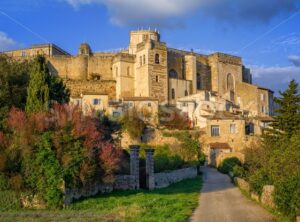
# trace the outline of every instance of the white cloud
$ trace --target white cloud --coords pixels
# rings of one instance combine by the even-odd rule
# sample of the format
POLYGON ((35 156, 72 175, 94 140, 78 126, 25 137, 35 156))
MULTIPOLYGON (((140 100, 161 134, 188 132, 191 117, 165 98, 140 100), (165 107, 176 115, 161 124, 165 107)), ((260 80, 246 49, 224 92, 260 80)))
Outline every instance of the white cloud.
POLYGON ((9 37, 8 37, 6 33, 0 31, 0 51, 9 50, 14 48, 18 45, 16 41, 9 37))
POLYGON ((279 90, 284 90, 292 79, 295 79, 299 84, 300 82, 300 67, 292 66, 269 66, 271 67, 251 65, 247 67, 249 67, 253 76, 254 82, 262 86, 268 87, 276 92, 279 90))
POLYGON ((210 16, 232 23, 238 23, 242 21, 252 21, 256 20, 263 21, 268 21, 279 13, 288 11, 289 13, 296 10, 296 0, 287 0, 283 1, 273 0, 264 1, 260 0, 191 0, 64 0, 77 9, 82 5, 95 4, 105 5, 108 9, 113 23, 119 25, 155 25, 160 26, 173 25, 181 25, 176 18, 187 15, 191 15, 194 11, 198 11, 203 14, 210 16))
POLYGON ((291 56, 290 57, 289 55, 288 60, 294 64, 296 66, 300 67, 300 56, 294 55, 291 56))

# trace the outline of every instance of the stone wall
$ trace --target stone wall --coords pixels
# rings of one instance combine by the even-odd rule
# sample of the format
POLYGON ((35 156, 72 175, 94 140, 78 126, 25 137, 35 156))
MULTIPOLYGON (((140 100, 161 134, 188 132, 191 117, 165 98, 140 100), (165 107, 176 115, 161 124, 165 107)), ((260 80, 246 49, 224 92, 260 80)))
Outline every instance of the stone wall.
POLYGON ((273 196, 274 190, 274 186, 272 185, 265 185, 263 188, 263 189, 260 200, 262 204, 271 208, 275 208, 274 200, 273 196))
POLYGON ((79 81, 73 80, 65 80, 66 87, 70 89, 71 93, 71 97, 72 97, 80 96, 81 93, 85 93, 94 94, 92 93, 99 94, 104 94, 109 96, 109 99, 114 99, 116 96, 116 82, 114 81, 104 81, 98 80, 100 81, 92 80, 88 81, 78 80, 79 81))
POLYGON ((197 176, 197 168, 195 167, 191 167, 189 168, 185 168, 168 172, 156 173, 154 174, 155 188, 162 188, 167 187, 172 184, 186 179, 193 178, 197 176))
POLYGON ((132 190, 136 189, 136 180, 135 176, 131 175, 116 175, 115 177, 115 181, 112 183, 95 183, 87 185, 83 188, 65 189, 64 205, 70 205, 73 201, 84 197, 88 197, 93 196, 99 193, 109 193, 113 191, 114 190, 132 190))
POLYGON ((275 187, 272 185, 267 185, 263 186, 263 190, 261 195, 260 196, 256 193, 252 191, 251 190, 250 184, 248 182, 241 178, 235 177, 234 180, 235 184, 242 190, 249 194, 251 198, 252 199, 256 201, 261 203, 261 204, 270 208, 276 208, 276 207, 273 196, 275 187))

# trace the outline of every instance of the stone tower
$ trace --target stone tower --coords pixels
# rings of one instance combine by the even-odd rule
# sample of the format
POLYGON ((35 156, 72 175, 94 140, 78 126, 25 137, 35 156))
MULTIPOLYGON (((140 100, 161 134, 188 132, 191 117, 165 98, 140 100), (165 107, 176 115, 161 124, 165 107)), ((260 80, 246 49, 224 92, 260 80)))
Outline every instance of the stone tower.
POLYGON ((139 31, 131 32, 130 37, 129 53, 135 54, 136 58, 135 67, 135 96, 140 97, 153 97, 158 99, 162 103, 167 102, 168 98, 168 92, 167 63, 167 49, 166 44, 160 41, 160 36, 158 32, 149 30, 143 30, 139 31))

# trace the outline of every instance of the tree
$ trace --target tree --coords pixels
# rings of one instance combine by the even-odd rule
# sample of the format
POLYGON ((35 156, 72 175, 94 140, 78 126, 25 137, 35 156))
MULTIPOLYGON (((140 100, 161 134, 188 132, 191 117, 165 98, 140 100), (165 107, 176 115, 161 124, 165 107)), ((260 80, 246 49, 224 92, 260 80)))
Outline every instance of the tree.
POLYGON ((12 106, 16 107, 20 109, 24 109, 25 108, 27 93, 27 88, 29 80, 29 74, 31 63, 30 61, 15 61, 10 59, 6 56, 0 54, 0 114, 0 130, 4 130, 5 126, 4 120, 6 119, 8 113, 12 106))
POLYGON ((64 84, 61 78, 57 76, 51 76, 50 81, 50 87, 49 85, 50 91, 50 99, 51 101, 55 101, 61 104, 68 103, 69 101, 70 95, 70 91, 64 84))
POLYGON ((275 121, 272 125, 275 130, 283 131, 289 137, 300 130, 300 96, 298 93, 298 85, 295 80, 292 80, 289 85, 289 88, 283 92, 278 92, 280 93, 280 97, 275 98, 275 102, 279 105, 279 107, 276 111, 279 115, 274 117, 275 121))
POLYGON ((46 62, 45 58, 41 56, 38 56, 34 59, 30 74, 30 80, 27 92, 28 94, 27 100, 26 103, 26 112, 29 113, 35 113, 45 111, 47 111, 49 107, 49 103, 50 99, 49 94, 50 76, 48 68, 46 62))

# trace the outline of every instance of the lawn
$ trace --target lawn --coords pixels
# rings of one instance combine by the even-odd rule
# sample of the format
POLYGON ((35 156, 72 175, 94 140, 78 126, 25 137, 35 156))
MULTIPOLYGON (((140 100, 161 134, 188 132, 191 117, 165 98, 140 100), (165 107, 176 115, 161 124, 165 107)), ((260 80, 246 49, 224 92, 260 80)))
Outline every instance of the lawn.
POLYGON ((152 191, 117 191, 110 194, 100 195, 90 198, 80 200, 74 203, 67 208, 62 210, 25 210, 4 212, 0 212, 0 221, 65 221, 102 221, 120 222, 125 221, 136 221, 140 222, 147 221, 159 222, 164 221, 172 222, 174 221, 183 222, 191 215, 193 210, 198 205, 198 197, 202 182, 201 177, 187 180, 174 184, 167 188, 159 189, 152 191))

